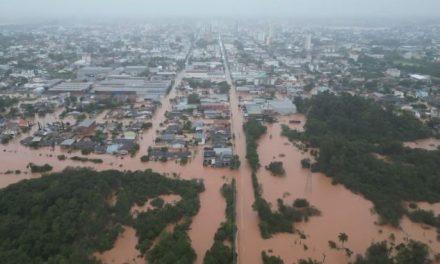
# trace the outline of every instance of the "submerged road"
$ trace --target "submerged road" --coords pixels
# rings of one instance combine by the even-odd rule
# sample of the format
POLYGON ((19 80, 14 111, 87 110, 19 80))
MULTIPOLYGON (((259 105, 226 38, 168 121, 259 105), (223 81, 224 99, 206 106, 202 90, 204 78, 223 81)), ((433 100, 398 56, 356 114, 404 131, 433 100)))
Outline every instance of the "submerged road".
POLYGON ((237 263, 246 263, 246 246, 243 238, 246 232, 246 227, 250 229, 252 225, 247 225, 248 220, 257 218, 252 208, 252 205, 254 201, 251 177, 251 170, 246 159, 246 139, 243 133, 244 118, 239 107, 239 100, 236 88, 233 83, 231 74, 228 63, 226 54, 221 36, 219 36, 219 40, 223 61, 226 81, 231 86, 230 93, 231 123, 231 129, 234 136, 235 153, 239 156, 241 163, 236 179, 236 220, 237 230, 236 237, 237 263))

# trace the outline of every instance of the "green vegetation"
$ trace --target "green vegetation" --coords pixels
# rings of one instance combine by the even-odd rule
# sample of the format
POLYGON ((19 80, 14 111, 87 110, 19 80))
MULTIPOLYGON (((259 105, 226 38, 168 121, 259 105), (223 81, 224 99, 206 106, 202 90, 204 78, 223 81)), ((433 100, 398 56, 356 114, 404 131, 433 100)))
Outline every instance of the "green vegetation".
POLYGON ((58 160, 63 161, 67 159, 67 157, 65 155, 61 154, 62 155, 58 155, 57 158, 58 160))
POLYGON ((191 221, 185 221, 185 223, 177 225, 174 229, 173 233, 165 232, 162 236, 158 244, 149 252, 148 257, 148 262, 154 264, 174 264, 176 263, 189 264, 193 264, 197 256, 194 250, 191 246, 191 242, 187 234, 191 221))
POLYGON ((200 104, 200 98, 198 94, 194 93, 189 95, 188 96, 187 100, 188 104, 200 104))
POLYGON ((241 163, 238 155, 233 155, 230 166, 230 169, 234 170, 238 170, 241 165, 241 163))
POLYGON ((228 94, 230 90, 230 85, 225 81, 222 82, 217 85, 219 88, 219 92, 222 94, 228 94))
MULTIPOLYGON (((310 159, 306 158, 307 159, 302 159, 301 162, 302 168, 309 169, 311 168, 311 163, 310 159)), ((283 132, 285 128, 283 126, 283 132)))
POLYGON ((246 137, 246 148, 247 150, 246 157, 252 169, 252 182, 254 191, 255 201, 252 208, 257 211, 260 221, 259 226, 262 237, 266 239, 270 238, 273 234, 283 232, 294 233, 293 222, 308 221, 308 217, 320 214, 319 210, 310 205, 303 208, 296 208, 293 206, 286 206, 281 198, 277 200, 278 210, 279 211, 273 212, 270 205, 262 196, 262 192, 256 173, 260 166, 256 142, 266 131, 266 127, 256 120, 250 119, 244 126, 246 137))
POLYGON ((103 163, 103 160, 101 159, 97 159, 82 157, 78 156, 74 156, 70 158, 71 160, 75 161, 86 162, 99 163, 103 163))
POLYGON ((6 109, 7 108, 12 106, 18 103, 20 101, 16 98, 7 96, 0 96, 0 112, 4 112, 6 109))
POLYGON ((329 248, 332 249, 340 251, 344 251, 346 256, 349 258, 352 256, 353 252, 352 250, 347 247, 344 247, 344 243, 348 241, 348 236, 346 233, 342 232, 338 234, 338 239, 341 244, 338 246, 339 245, 335 242, 331 240, 328 241, 329 248))
POLYGON ((412 221, 416 223, 421 223, 435 227, 439 230, 440 230, 440 216, 435 216, 433 211, 429 211, 418 209, 416 210, 408 213, 408 216, 411 220, 412 221))
POLYGON ((28 166, 31 170, 32 173, 42 173, 51 171, 54 168, 51 165, 47 164, 41 165, 37 165, 33 163, 29 163, 28 166))
POLYGON ((297 200, 296 198, 293 204, 294 207, 301 208, 305 208, 310 207, 310 204, 307 199, 302 198, 298 198, 297 200))
POLYGON ((132 158, 133 157, 134 157, 137 152, 139 151, 140 147, 141 146, 137 143, 133 143, 133 144, 130 150, 129 151, 129 152, 132 158))
POLYGON ((307 259, 300 259, 298 260, 298 264, 320 264, 323 263, 316 260, 309 258, 307 259))
POLYGON ((283 167, 283 163, 280 161, 273 161, 275 162, 271 162, 268 166, 264 167, 266 168, 266 170, 270 171, 272 175, 277 176, 283 176, 285 175, 285 171, 283 167))
POLYGON ((276 256, 269 256, 264 250, 261 254, 262 256, 263 264, 284 264, 284 262, 280 257, 276 256))
POLYGON ((131 172, 122 172, 113 170, 98 172, 86 169, 67 169, 60 173, 55 173, 42 178, 19 182, 0 190, 0 238, 0 256, 12 263, 100 263, 91 257, 92 253, 111 249, 123 226, 135 227, 138 238, 138 247, 142 254, 147 255, 150 263, 193 263, 195 256, 186 233, 190 220, 199 210, 199 193, 205 190, 203 184, 195 180, 189 181, 166 178, 150 170, 131 172), (166 204, 162 208, 139 213, 135 219, 131 215, 131 207, 135 204, 141 204, 156 197, 171 194, 181 195, 182 199, 175 205, 166 204), (172 234, 163 235, 157 245, 149 251, 153 243, 169 224, 181 222, 184 224, 178 225, 172 234), (115 194, 117 198, 116 205, 108 202, 115 194))
POLYGON ((143 162, 148 162, 150 159, 149 155, 144 155, 142 156, 141 156, 140 160, 143 162))
POLYGON ((385 241, 380 242, 371 244, 366 253, 365 256, 357 256, 355 264, 375 264, 379 263, 388 264, 402 264, 425 263, 432 263, 429 259, 429 255, 428 246, 420 242, 415 241, 411 240, 411 241, 405 244, 400 244, 396 246, 390 245, 385 241))
POLYGON ((414 117, 406 113, 397 113, 388 108, 384 108, 372 101, 359 97, 347 95, 338 96, 327 94, 321 94, 303 102, 303 110, 307 108, 307 121, 304 134, 283 127, 282 135, 286 136, 291 140, 301 140, 310 146, 319 148, 319 153, 316 164, 312 164, 312 169, 321 171, 333 179, 333 183, 341 183, 354 192, 360 193, 373 202, 375 210, 381 217, 382 222, 397 226, 405 210, 402 205, 402 201, 421 201, 436 202, 440 201, 440 151, 432 151, 404 148, 402 142, 431 136, 430 130, 422 123, 414 117), (387 160, 378 159, 374 154, 386 156, 387 160))
POLYGON ((142 128, 143 130, 147 130, 151 128, 152 128, 153 125, 152 122, 146 122, 142 124, 142 128))
POLYGON ((98 143, 103 144, 104 144, 107 139, 107 134, 100 130, 96 130, 94 135, 91 136, 91 140, 98 143))
POLYGON ((236 263, 235 238, 236 233, 235 214, 235 199, 236 191, 235 180, 233 180, 231 184, 224 184, 221 190, 222 194, 226 201, 226 222, 223 222, 220 227, 217 231, 214 238, 214 243, 212 247, 206 253, 204 260, 205 264, 232 264, 236 263), (227 245, 224 243, 227 242, 227 245))
POLYGON ((258 121, 254 119, 251 119, 243 125, 246 136, 246 157, 253 172, 257 171, 260 166, 259 158, 257 150, 258 145, 256 141, 264 134, 266 133, 267 128, 258 121))
POLYGON ((312 206, 308 206, 303 208, 299 208, 292 206, 285 205, 282 199, 277 199, 277 211, 272 213, 271 207, 267 201, 259 196, 256 200, 253 206, 257 211, 260 219, 260 230, 263 238, 270 238, 272 234, 285 232, 288 233, 293 233, 294 231, 293 222, 297 222, 308 221, 309 217, 314 216, 320 215, 320 211, 312 206))
POLYGON ((158 197, 156 198, 151 201, 151 205, 157 208, 162 208, 165 202, 162 198, 158 197))

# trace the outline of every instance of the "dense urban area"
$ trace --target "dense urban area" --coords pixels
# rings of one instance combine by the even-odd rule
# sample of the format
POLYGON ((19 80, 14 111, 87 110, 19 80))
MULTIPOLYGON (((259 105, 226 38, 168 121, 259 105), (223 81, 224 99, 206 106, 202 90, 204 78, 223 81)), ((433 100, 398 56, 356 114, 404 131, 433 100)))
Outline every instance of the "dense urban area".
POLYGON ((393 264, 440 263, 440 26, 427 23, 383 26, 306 26, 279 20, 202 20, 177 18, 132 22, 3 24, 0 29, 0 263, 155 263, 159 264, 188 263, 221 264, 237 263, 290 264, 348 263, 363 264, 389 263, 393 264))

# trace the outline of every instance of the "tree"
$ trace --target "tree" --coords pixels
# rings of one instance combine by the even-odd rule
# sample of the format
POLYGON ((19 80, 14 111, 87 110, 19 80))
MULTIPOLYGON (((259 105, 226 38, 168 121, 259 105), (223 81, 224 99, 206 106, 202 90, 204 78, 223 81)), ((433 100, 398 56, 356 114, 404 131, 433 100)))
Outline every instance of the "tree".
POLYGON ((285 169, 283 167, 283 162, 279 161, 273 161, 275 162, 271 162, 266 168, 268 170, 273 174, 271 175, 278 176, 284 176, 285 174, 285 169))
POLYGON ((188 104, 199 104, 200 102, 200 98, 198 94, 194 93, 193 93, 189 95, 188 96, 188 104))
POLYGON ((337 249, 338 248, 336 242, 335 242, 331 240, 329 240, 328 243, 330 249, 337 249))
POLYGON ((238 155, 233 155, 231 162, 230 168, 234 170, 240 169, 239 168, 241 164, 240 160, 238 155))
POLYGON ((342 245, 341 246, 343 247, 344 242, 348 241, 348 235, 346 233, 342 232, 338 235, 338 238, 342 245))
POLYGON ((280 257, 276 256, 272 256, 268 255, 264 250, 262 253, 262 256, 263 264, 284 264, 284 262, 280 257))
POLYGON ((358 256, 355 262, 355 264, 393 264, 393 260, 390 256, 389 254, 391 249, 388 246, 386 241, 383 241, 383 242, 371 244, 367 251, 364 258, 364 256, 358 256))
POLYGON ((310 258, 306 259, 302 259, 298 260, 298 264, 321 264, 321 262, 310 258))

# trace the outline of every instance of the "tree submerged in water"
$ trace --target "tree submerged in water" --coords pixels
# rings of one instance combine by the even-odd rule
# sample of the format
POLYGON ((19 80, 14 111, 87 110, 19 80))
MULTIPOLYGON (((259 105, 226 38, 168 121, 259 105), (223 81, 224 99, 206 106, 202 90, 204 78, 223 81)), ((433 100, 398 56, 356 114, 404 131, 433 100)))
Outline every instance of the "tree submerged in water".
POLYGON ((279 161, 276 161, 272 162, 264 168, 266 168, 266 170, 270 171, 272 175, 277 176, 285 176, 285 170, 283 166, 283 162, 279 161))

